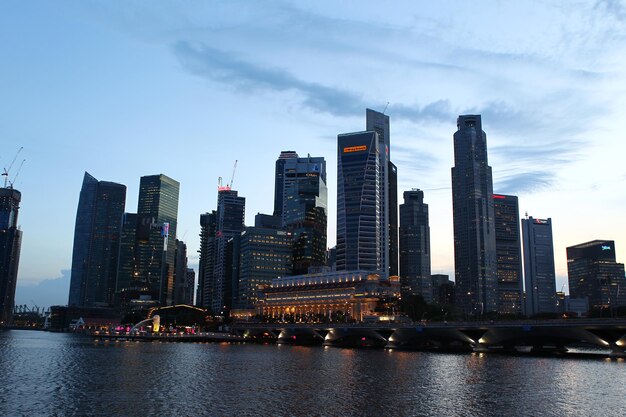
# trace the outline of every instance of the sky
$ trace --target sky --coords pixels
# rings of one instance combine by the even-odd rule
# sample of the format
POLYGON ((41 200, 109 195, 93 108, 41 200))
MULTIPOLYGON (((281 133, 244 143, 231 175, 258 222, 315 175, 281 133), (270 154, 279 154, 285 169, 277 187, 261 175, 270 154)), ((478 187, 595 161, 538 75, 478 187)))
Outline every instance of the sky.
POLYGON ((432 272, 454 275, 451 175, 456 117, 461 114, 481 114, 496 193, 518 195, 521 215, 552 219, 558 289, 568 291, 565 247, 596 239, 615 240, 618 262, 626 261, 626 207, 623 122, 626 118, 626 3, 622 1, 440 1, 436 2, 322 1, 230 1, 226 2, 148 1, 0 1, 0 167, 8 167, 21 146, 13 174, 22 159, 26 160, 13 185, 22 193, 19 222, 24 233, 15 303, 42 306, 67 303, 75 217, 83 173, 127 185, 126 212, 136 212, 140 176, 164 173, 180 182, 178 238, 187 242, 190 266, 198 266, 199 215, 216 208, 218 176, 230 181, 234 163, 238 160, 233 188, 246 198, 246 224, 253 225, 255 214, 273 212, 274 162, 283 149, 327 158, 329 209, 328 245, 334 245, 336 221, 336 135, 365 129, 365 108, 384 111, 391 120, 391 158, 398 168, 398 193, 414 188, 423 189, 430 212, 432 272))

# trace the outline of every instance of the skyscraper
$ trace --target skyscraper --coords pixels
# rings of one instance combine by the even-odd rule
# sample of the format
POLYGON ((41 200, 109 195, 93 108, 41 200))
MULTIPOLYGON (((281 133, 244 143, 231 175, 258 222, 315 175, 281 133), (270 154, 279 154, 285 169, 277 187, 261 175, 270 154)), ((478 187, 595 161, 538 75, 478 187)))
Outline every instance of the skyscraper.
POLYGON ((570 297, 573 298, 588 298, 590 309, 596 309, 613 308, 626 305, 626 282, 624 264, 616 262, 615 241, 607 240, 595 240, 566 248, 570 297))
POLYGON ((238 196, 238 192, 229 188, 231 187, 222 187, 218 192, 218 202, 216 214, 215 262, 212 278, 212 282, 208 283, 205 280, 205 285, 212 285, 212 298, 209 306, 214 314, 225 314, 231 307, 231 298, 226 295, 231 293, 231 284, 228 279, 232 266, 232 260, 228 256, 228 241, 232 238, 241 234, 244 228, 245 210, 245 198, 238 196))
POLYGON ((118 263, 116 286, 116 292, 115 305, 125 305, 133 299, 139 298, 140 294, 148 293, 149 289, 146 283, 140 280, 137 272, 136 257, 136 237, 138 221, 138 217, 136 213, 124 213, 121 228, 120 245, 118 263))
POLYGON ((375 272, 381 272, 381 239, 380 204, 379 143, 378 133, 371 131, 365 131, 338 135, 338 155, 337 218, 337 246, 336 265, 337 271, 350 270, 363 270, 375 272))
POLYGON ((498 314, 522 314, 522 297, 523 291, 520 234, 518 197, 509 195, 499 195, 493 194, 494 204, 498 287, 498 314))
POLYGON ((158 300, 163 305, 171 305, 173 301, 174 279, 174 265, 176 244, 175 240, 176 236, 179 192, 179 183, 165 175, 161 174, 141 177, 137 212, 138 220, 136 239, 136 268, 135 273, 139 281, 147 284, 150 289, 150 294, 153 300, 158 300))
POLYGON ((174 270, 174 304, 186 304, 186 300, 189 298, 187 293, 188 289, 187 274, 188 270, 187 247, 184 241, 176 239, 176 246, 174 270))
POLYGON ((424 192, 418 189, 404 192, 404 204, 400 204, 400 275, 401 291, 403 299, 413 295, 421 295, 426 302, 433 302, 433 293, 431 275, 430 240, 428 205, 423 202, 424 192))
POLYGON ((21 200, 21 193, 11 187, 5 188, 0 187, 0 325, 12 324, 16 285, 20 254, 22 236, 22 232, 18 227, 17 219, 18 219, 19 204, 21 200))
POLYGON ((200 223, 201 227, 200 240, 198 278, 198 289, 196 295, 196 305, 200 307, 210 307, 213 297, 213 291, 216 248, 215 244, 217 231, 217 213, 214 209, 211 213, 205 213, 200 216, 200 223))
POLYGON ((285 161, 288 159, 298 158, 298 154, 294 151, 282 151, 279 157, 276 162, 275 173, 275 185, 274 206, 274 210, 273 215, 278 217, 282 217, 282 215, 284 200, 283 194, 284 192, 284 177, 285 167, 284 169, 285 161))
POLYGON ((398 269, 398 254, 397 189, 397 168, 390 161, 390 125, 389 116, 371 109, 366 109, 366 130, 378 133, 379 185, 380 202, 379 209, 379 220, 381 224, 380 228, 381 272, 384 276, 397 275, 398 269))
POLYGON ((547 313, 554 313, 556 308, 556 289, 554 255, 551 219, 536 219, 529 217, 522 220, 522 227, 525 285, 526 309, 525 314, 529 317, 536 314, 547 313))
POLYGON ((456 294, 458 306, 464 314, 477 316, 487 312, 496 311, 498 306, 497 287, 497 272, 492 174, 487 158, 486 133, 482 130, 481 115, 460 115, 457 121, 457 130, 454 134, 454 153, 455 165, 452 169, 452 177, 456 294))
POLYGON ((70 287, 68 304, 72 306, 89 307, 105 307, 113 305, 116 286, 122 222, 125 206, 126 186, 112 182, 100 181, 85 172, 79 199, 75 226, 70 287))
MULTIPOLYGON (((308 273, 309 267, 319 267, 325 265, 326 259, 327 227, 327 200, 326 163, 323 157, 312 157, 300 158, 296 156, 278 160, 277 164, 282 161, 282 186, 283 190, 279 193, 282 197, 281 223, 283 228, 290 230, 293 235, 293 269, 292 273, 296 275, 308 273)), ((281 152, 281 159, 287 153, 281 152)))

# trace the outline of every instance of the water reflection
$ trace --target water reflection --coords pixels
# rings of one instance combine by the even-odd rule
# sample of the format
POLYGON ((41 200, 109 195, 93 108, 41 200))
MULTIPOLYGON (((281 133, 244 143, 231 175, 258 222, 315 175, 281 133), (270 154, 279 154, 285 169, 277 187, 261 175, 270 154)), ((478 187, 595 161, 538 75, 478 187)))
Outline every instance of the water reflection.
POLYGON ((0 415, 56 415, 135 416, 156 415, 223 416, 238 415, 317 415, 324 416, 353 415, 376 416, 380 415, 517 416, 621 415, 626 393, 626 364, 622 361, 563 359, 472 354, 438 354, 415 352, 265 345, 120 342, 96 342, 73 335, 18 331, 0 332, 0 371, 5 389, 0 389, 0 415))

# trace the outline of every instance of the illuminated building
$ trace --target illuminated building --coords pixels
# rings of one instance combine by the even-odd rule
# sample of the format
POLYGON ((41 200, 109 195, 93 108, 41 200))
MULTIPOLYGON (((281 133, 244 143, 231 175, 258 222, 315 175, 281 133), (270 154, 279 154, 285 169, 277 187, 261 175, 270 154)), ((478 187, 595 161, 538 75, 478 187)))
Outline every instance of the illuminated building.
POLYGON ((161 305, 171 305, 173 301, 174 283, 174 271, 179 190, 179 183, 165 175, 161 174, 141 177, 138 202, 135 256, 136 260, 135 279, 149 288, 149 296, 154 300, 158 300, 161 305))
POLYGON ((481 115, 460 115, 457 120, 457 130, 454 134, 454 159, 455 165, 452 169, 452 186, 455 262, 455 275, 457 306, 465 315, 478 316, 488 312, 497 311, 498 304, 497 289, 497 267, 492 175, 491 167, 488 165, 486 135, 482 128, 481 115))
POLYGON ((0 188, 0 325, 12 324, 17 276, 19 263, 22 237, 22 232, 19 228, 17 223, 19 206, 21 199, 21 192, 11 187, 6 188, 0 188))
POLYGON ((556 309, 556 290, 554 256, 553 241, 551 219, 536 219, 529 217, 522 220, 523 250, 524 262, 526 315, 530 316, 542 313, 554 313, 556 309))
POLYGON ((337 271, 363 270, 373 272, 381 271, 381 258, 382 250, 381 246, 380 197, 379 152, 379 141, 378 134, 373 131, 365 131, 338 135, 338 156, 337 219, 337 240, 336 267, 337 271))
POLYGON ((395 311, 395 303, 400 294, 400 285, 397 277, 383 279, 377 274, 361 270, 359 271, 344 271, 276 278, 272 280, 270 285, 261 289, 261 295, 257 307, 259 314, 270 320, 319 322, 339 320, 361 322, 366 316, 379 315, 393 315, 395 311))
POLYGON ((616 262, 616 253, 614 241, 608 240, 595 240, 566 248, 567 255, 568 277, 570 296, 575 299, 588 298, 589 308, 594 309, 613 308, 626 305, 626 282, 624 264, 616 262))
POLYGON ((431 280, 430 235, 428 207, 423 201, 424 195, 423 191, 416 189, 403 192, 404 204, 400 205, 400 279, 403 299, 413 295, 422 295, 425 302, 429 303, 433 301, 433 290, 431 280))
POLYGON ((74 234, 70 287, 68 305, 82 307, 105 307, 113 305, 116 286, 122 222, 125 206, 126 186, 111 182, 99 181, 85 171, 78 204, 74 234))
POLYGON ((310 267, 320 267, 326 264, 327 234, 327 202, 326 163, 323 157, 313 157, 299 158, 295 152, 282 152, 277 162, 276 185, 282 189, 275 191, 275 199, 282 198, 282 207, 279 211, 282 227, 291 231, 293 235, 293 274, 303 274, 308 273, 310 267))
POLYGON ((522 268, 520 236, 518 198, 514 196, 493 194, 494 202, 495 224, 498 287, 498 313, 516 315, 522 313, 522 297, 523 291, 522 268))

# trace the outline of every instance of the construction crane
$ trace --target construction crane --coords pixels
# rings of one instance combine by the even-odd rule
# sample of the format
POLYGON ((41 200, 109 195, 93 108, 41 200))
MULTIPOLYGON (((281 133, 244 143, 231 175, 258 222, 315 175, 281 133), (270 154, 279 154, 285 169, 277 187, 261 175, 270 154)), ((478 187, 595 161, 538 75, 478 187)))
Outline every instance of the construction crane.
POLYGON ((218 177, 218 191, 230 191, 232 188, 233 183, 236 169, 238 160, 237 162, 237 159, 234 164, 233 171, 231 177, 230 182, 225 185, 222 185, 222 177, 218 177))
POLYGON ((233 183, 235 175, 237 164, 238 160, 235 160, 235 161, 231 177, 230 181, 228 185, 229 188, 232 188, 233 183))
POLYGON ((12 167, 14 164, 20 152, 22 151, 23 147, 20 147, 16 154, 15 155, 11 163, 8 167, 9 168, 4 168, 4 170, 2 174, 1 175, 5 177, 4 180, 4 187, 6 188, 8 184, 8 177, 12 167))
POLYGON ((15 183, 20 172, 24 163, 27 160, 23 159, 18 168, 17 171, 13 177, 13 179, 11 180, 9 180, 9 188, 11 188, 12 190, 14 183, 15 183))

